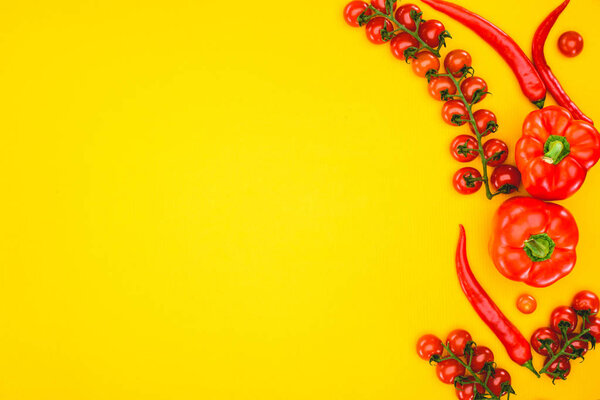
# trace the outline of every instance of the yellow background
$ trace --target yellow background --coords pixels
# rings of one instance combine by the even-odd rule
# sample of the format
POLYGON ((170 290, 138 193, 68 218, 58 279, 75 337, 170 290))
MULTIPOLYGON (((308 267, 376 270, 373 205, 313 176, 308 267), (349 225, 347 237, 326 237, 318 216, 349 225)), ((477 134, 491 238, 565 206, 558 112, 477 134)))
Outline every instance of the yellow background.
MULTIPOLYGON (((438 382, 433 368, 416 357, 413 346, 421 334, 431 332, 444 337, 452 328, 465 328, 496 353, 498 364, 510 370, 519 400, 598 400, 600 355, 592 353, 565 381, 554 386, 511 363, 500 345, 470 307, 457 285, 453 260, 459 222, 466 225, 471 262, 477 277, 526 335, 546 323, 552 307, 569 302, 578 289, 600 290, 598 277, 600 166, 591 172, 583 189, 565 204, 578 219, 581 235, 578 264, 572 274, 549 289, 537 290, 504 279, 495 270, 486 252, 491 216, 502 200, 486 201, 482 193, 466 197, 454 193, 449 180, 459 165, 448 156, 449 140, 469 129, 446 126, 439 116, 441 104, 428 97, 425 82, 415 77, 410 68, 392 57, 387 47, 368 44, 363 31, 346 26, 340 15, 345 2, 253 2, 72 0, 68 1, 4 1, 0 6, 0 153, 2 194, 0 202, 0 398, 5 399, 453 399, 453 389, 438 382), (539 310, 531 316, 520 315, 514 307, 515 297, 525 290, 539 299, 539 310)), ((547 50, 549 62, 582 108, 598 120, 599 1, 573 0, 550 35, 547 50), (586 39, 583 55, 571 60, 559 55, 554 47, 559 33, 576 28, 586 39)), ((524 116, 533 109, 520 92, 510 70, 485 43, 453 21, 424 6, 425 18, 440 18, 454 36, 448 47, 469 49, 477 73, 486 79, 493 94, 481 104, 499 115, 499 137, 514 145, 524 116)), ((559 1, 464 1, 460 3, 494 20, 527 49, 536 26, 559 1)))

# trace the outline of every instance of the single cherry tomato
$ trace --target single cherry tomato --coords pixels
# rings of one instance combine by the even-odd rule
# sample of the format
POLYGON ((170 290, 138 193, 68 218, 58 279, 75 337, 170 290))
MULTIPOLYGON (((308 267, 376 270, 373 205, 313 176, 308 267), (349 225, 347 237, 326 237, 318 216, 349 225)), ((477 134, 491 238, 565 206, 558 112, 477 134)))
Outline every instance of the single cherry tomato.
MULTIPOLYGON (((586 341, 581 339, 576 339, 578 340, 575 340, 569 345, 565 351, 569 354, 576 354, 579 356, 583 357, 587 352, 589 348, 589 342, 586 341)), ((572 334, 568 335, 569 340, 570 340, 575 336, 577 336, 575 334, 572 334)))
POLYGON ((488 88, 486 82, 482 78, 473 76, 474 77, 469 77, 463 80, 461 84, 461 90, 467 102, 474 104, 482 100, 486 97, 488 88), (478 99, 475 101, 473 101, 477 92, 478 94, 478 99))
POLYGON ((347 24, 353 27, 358 27, 360 26, 357 19, 364 11, 368 9, 368 4, 363 1, 353 1, 348 3, 344 9, 343 15, 345 20, 347 24))
POLYGON ((490 363, 494 362, 494 355, 492 351, 488 348, 484 346, 477 346, 474 350, 473 355, 471 361, 471 367, 473 371, 477 373, 481 371, 484 367, 486 363, 490 363))
POLYGON ((478 393, 483 394, 485 393, 485 390, 479 383, 471 382, 463 384, 456 383, 456 395, 459 400, 474 400, 475 396, 475 389, 478 393))
POLYGON ((519 171, 516 167, 509 165, 500 165, 495 168, 490 177, 490 182, 493 187, 497 190, 506 185, 511 185, 511 187, 507 193, 511 193, 517 190, 520 184, 521 180, 521 175, 519 171))
POLYGON ((414 47, 418 49, 420 45, 418 41, 412 36, 408 33, 402 32, 390 40, 390 47, 393 55, 397 58, 401 60, 407 60, 404 53, 409 47, 414 47))
POLYGON ((437 48, 440 42, 439 37, 445 30, 445 26, 441 22, 437 20, 427 20, 420 24, 418 33, 420 38, 428 45, 433 48, 437 48))
MULTIPOLYGON (((384 13, 386 13, 386 0, 371 0, 371 5, 378 10, 384 13)), ((396 9, 396 2, 394 2, 393 7, 393 9, 396 9)))
POLYGON ((595 338, 597 342, 600 342, 600 318, 596 317, 591 317, 588 322, 585 323, 585 329, 589 329, 589 333, 595 338))
POLYGON ((396 10, 395 14, 395 18, 398 22, 409 30, 414 31, 416 27, 415 21, 411 18, 410 13, 412 9, 416 13, 420 13, 421 9, 417 6, 413 4, 403 4, 396 10))
POLYGON ((462 364, 457 361, 453 359, 449 359, 441 362, 436 365, 436 372, 438 377, 443 383, 450 384, 454 382, 455 377, 459 376, 463 376, 465 373, 465 368, 462 364))
POLYGON ((517 299, 516 305, 518 310, 525 314, 530 314, 534 312, 537 307, 537 303, 536 299, 532 296, 527 294, 520 295, 517 299))
POLYGON ((431 96, 438 100, 447 101, 442 98, 442 92, 444 92, 448 95, 452 95, 456 94, 456 87, 450 78, 446 76, 442 76, 440 77, 436 77, 431 79, 428 85, 429 92, 431 96))
MULTIPOLYGON (((496 117, 494 113, 485 109, 481 109, 472 114, 474 118, 477 126, 477 129, 482 136, 487 136, 488 134, 497 130, 497 121, 496 117)), ((472 132, 475 133, 472 125, 470 124, 469 126, 472 132)))
POLYGON ((422 51, 416 54, 416 58, 411 61, 413 71, 417 76, 421 77, 425 77, 428 71, 433 70, 438 71, 440 66, 439 59, 429 51, 422 51))
POLYGON ((459 146, 464 146, 466 142, 467 149, 477 150, 478 144, 477 140, 473 137, 468 135, 459 135, 451 142, 450 149, 451 154, 454 159, 460 162, 468 162, 473 160, 478 157, 478 152, 474 151, 468 151, 466 155, 459 153, 459 146))
POLYGON ((543 347, 541 340, 550 340, 552 343, 548 343, 553 353, 557 352, 561 343, 559 336, 554 331, 546 327, 542 327, 544 328, 539 328, 535 331, 533 333, 530 340, 531 345, 535 352, 541 355, 546 356, 550 355, 547 348, 543 347))
POLYGON ((459 126, 464 125, 467 121, 466 122, 468 111, 464 104, 459 100, 450 100, 445 102, 442 108, 442 117, 446 123, 455 126, 459 126))
POLYGON ((444 348, 442 343, 440 339, 434 335, 428 334, 421 337, 417 342, 417 355, 424 360, 429 361, 433 355, 442 355, 444 348))
POLYGON ((562 54, 568 57, 574 57, 581 53, 583 46, 583 40, 582 36, 578 33, 574 31, 567 31, 560 36, 558 40, 558 47, 562 54))
POLYGON ((489 160, 487 163, 488 166, 494 167, 504 163, 506 161, 508 154, 508 147, 505 142, 498 139, 490 139, 483 144, 483 149, 485 157, 489 160), (497 156, 498 159, 490 160, 492 157, 498 153, 502 153, 497 156))
POLYGON ((465 347, 468 342, 472 341, 471 335, 466 331, 461 329, 457 329, 450 332, 446 340, 446 344, 449 348, 452 353, 457 356, 464 356, 465 347))
POLYGON ((471 194, 477 192, 481 188, 482 184, 481 180, 477 180, 481 178, 480 172, 477 169, 469 167, 459 169, 454 175, 453 178, 453 185, 456 191, 461 194, 471 194), (470 181, 474 179, 478 179, 475 181, 470 181))
MULTIPOLYGON (((548 372, 553 373, 559 372, 559 368, 563 379, 569 375, 571 368, 570 363, 568 358, 564 356, 560 356, 553 362, 550 365, 547 369, 548 372)), ((551 359, 546 357, 545 364, 551 359)), ((548 376, 552 377, 549 373, 548 376)))
POLYGON ((578 319, 576 313, 570 308, 566 306, 560 306, 555 308, 551 315, 550 322, 550 326, 556 333, 561 333, 561 330, 559 324, 562 320, 570 324, 567 330, 567 333, 572 333, 575 329, 577 325, 578 319))
POLYGON ((488 383, 488 387, 491 392, 496 396, 500 396, 506 393, 506 391, 503 391, 502 388, 503 385, 506 381, 509 385, 511 382, 511 377, 509 373, 505 370, 501 368, 496 368, 494 376, 489 378, 488 383))
POLYGON ((444 65, 446 72, 452 74, 455 78, 462 75, 461 69, 471 66, 472 61, 471 57, 469 53, 463 50, 457 49, 449 52, 446 56, 444 60, 444 65))
POLYGON ((600 306, 600 300, 596 294, 588 290, 584 290, 576 294, 573 299, 571 307, 577 312, 583 312, 588 315, 595 315, 598 313, 600 306))
POLYGON ((381 32, 385 24, 387 30, 390 32, 393 30, 393 25, 389 21, 382 17, 377 17, 372 19, 367 23, 365 31, 367 36, 368 40, 375 44, 384 44, 385 42, 381 35, 381 32))

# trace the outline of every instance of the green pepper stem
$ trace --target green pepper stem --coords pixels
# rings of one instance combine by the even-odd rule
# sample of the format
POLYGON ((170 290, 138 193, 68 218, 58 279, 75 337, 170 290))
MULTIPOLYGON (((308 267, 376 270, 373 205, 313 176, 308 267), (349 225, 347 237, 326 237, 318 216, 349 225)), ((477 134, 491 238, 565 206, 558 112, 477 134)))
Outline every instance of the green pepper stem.
POLYGON ((543 158, 544 161, 550 164, 555 164, 564 149, 564 145, 561 141, 557 140, 555 141, 554 141, 550 144, 549 149, 545 154, 543 158))
POLYGON ((546 261, 551 257, 555 247, 555 243, 549 235, 545 233, 540 233, 542 234, 531 235, 529 239, 525 240, 523 247, 523 249, 532 261, 537 262, 546 261))

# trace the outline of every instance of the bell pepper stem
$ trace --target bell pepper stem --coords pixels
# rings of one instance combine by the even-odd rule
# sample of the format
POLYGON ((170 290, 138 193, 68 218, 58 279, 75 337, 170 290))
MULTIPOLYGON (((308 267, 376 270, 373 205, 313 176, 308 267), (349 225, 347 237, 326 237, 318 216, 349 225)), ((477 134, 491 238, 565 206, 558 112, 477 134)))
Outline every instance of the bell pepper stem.
POLYGON ((559 164, 570 152, 570 145, 566 138, 562 136, 556 135, 550 135, 546 141, 544 148, 544 155, 542 158, 542 160, 550 164, 559 164))
POLYGON ((545 153, 544 157, 544 161, 545 161, 551 164, 554 164, 562 152, 564 148, 563 142, 559 141, 554 141, 550 144, 550 148, 549 151, 545 153))
POLYGON ((555 243, 549 235, 545 233, 540 233, 542 234, 531 235, 529 239, 525 240, 523 247, 523 249, 532 261, 537 262, 548 260, 551 256, 553 252, 555 247, 555 243))

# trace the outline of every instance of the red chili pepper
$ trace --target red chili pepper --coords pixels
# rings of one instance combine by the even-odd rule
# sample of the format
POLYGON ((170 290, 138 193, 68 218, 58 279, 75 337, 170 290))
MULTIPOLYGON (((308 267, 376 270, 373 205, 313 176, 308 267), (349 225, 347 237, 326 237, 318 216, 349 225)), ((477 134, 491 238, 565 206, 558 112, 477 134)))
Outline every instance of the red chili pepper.
POLYGON ((460 224, 460 234, 456 252, 456 265, 457 273, 460 285, 467 298, 479 316, 495 334, 505 347, 511 359, 518 364, 527 368, 539 376, 532 363, 532 354, 529 342, 520 332, 505 316, 484 290, 474 276, 469 265, 466 252, 466 236, 464 227, 460 224))
POLYGON ((582 112, 566 93, 558 80, 547 63, 544 53, 544 47, 548 34, 559 16, 570 2, 570 0, 565 0, 562 4, 550 13, 537 29, 534 35, 532 46, 532 58, 535 66, 546 86, 558 104, 568 109, 575 119, 582 120, 592 123, 594 122, 582 112))
POLYGON ((511 68, 518 80, 522 90, 526 97, 531 101, 539 108, 543 107, 546 94, 546 88, 534 66, 517 43, 498 27, 480 16, 464 8, 452 3, 436 0, 423 0, 424 3, 456 20, 472 30, 494 48, 504 59, 511 68))

